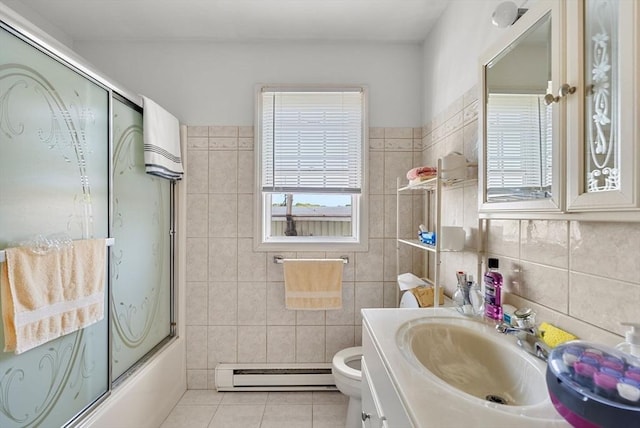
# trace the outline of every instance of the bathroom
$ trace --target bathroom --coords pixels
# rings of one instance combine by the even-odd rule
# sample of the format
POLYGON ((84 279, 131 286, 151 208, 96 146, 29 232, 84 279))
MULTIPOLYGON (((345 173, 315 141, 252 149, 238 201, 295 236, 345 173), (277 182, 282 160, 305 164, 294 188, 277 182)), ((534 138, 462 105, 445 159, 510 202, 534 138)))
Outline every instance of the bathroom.
MULTIPOLYGON (((105 75, 134 92, 150 96, 178 117, 186 129, 183 150, 187 177, 179 185, 178 266, 178 336, 168 349, 135 375, 140 384, 126 384, 113 392, 90 426, 108 426, 115 414, 128 414, 127 427, 160 426, 185 391, 215 390, 214 368, 218 362, 247 363, 328 363, 336 351, 361 344, 362 328, 361 308, 396 307, 396 180, 414 166, 428 164, 452 151, 461 151, 469 161, 478 161, 479 58, 506 30, 491 25, 491 16, 500 0, 433 2, 443 11, 422 40, 320 40, 174 40, 143 38, 132 40, 74 36, 74 29, 61 26, 27 2, 2 0, 4 4, 69 47, 105 75), (257 83, 367 85, 369 93, 368 252, 254 252, 254 90, 257 83), (338 312, 291 312, 284 309, 282 266, 272 263, 273 255, 303 258, 349 256, 343 275, 343 309, 338 312)), ((612 212, 608 220, 584 221, 573 218, 531 219, 521 216, 487 221, 486 254, 499 258, 506 291, 515 306, 533 306, 541 320, 550 320, 582 337, 613 333, 622 337, 621 321, 636 321, 640 290, 640 225, 633 216, 612 212)), ((478 186, 469 185, 443 194, 447 225, 464 227, 470 240, 478 233, 478 186)), ((455 270, 476 271, 476 253, 468 251, 444 255, 441 268, 447 295, 455 289, 455 270)), ((406 251, 400 270, 421 274, 420 253, 406 251)), ((420 197, 407 197, 404 216, 422 217, 420 197)), ((407 221, 404 234, 413 236, 412 221, 407 221)))

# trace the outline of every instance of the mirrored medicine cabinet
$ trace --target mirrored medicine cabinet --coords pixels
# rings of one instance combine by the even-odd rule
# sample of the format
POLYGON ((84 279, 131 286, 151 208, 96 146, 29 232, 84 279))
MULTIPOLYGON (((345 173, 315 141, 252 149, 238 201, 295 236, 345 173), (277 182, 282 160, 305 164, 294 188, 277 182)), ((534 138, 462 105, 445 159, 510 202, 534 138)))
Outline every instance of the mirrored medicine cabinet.
POLYGON ((637 211, 640 206, 640 176, 638 156, 639 79, 635 71, 640 63, 639 43, 640 3, 615 0, 538 0, 480 59, 480 78, 482 90, 480 121, 482 143, 479 152, 479 207, 481 213, 505 212, 547 214, 579 212, 637 211))
POLYGON ((550 2, 547 6, 530 10, 512 26, 501 40, 481 58, 482 102, 483 145, 480 153, 481 211, 502 210, 527 211, 561 211, 563 194, 560 184, 563 160, 563 140, 560 136, 561 118, 564 103, 550 99, 560 79, 559 21, 561 12, 557 2, 550 2))

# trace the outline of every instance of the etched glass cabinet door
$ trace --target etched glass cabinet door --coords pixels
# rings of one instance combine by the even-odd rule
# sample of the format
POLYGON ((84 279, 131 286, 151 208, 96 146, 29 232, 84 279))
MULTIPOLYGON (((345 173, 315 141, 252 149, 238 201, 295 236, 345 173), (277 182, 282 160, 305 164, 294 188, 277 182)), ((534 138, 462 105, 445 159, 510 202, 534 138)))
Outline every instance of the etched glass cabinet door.
POLYGON ((624 0, 584 0, 567 2, 567 79, 576 86, 576 93, 567 99, 567 211, 622 211, 640 208, 639 116, 640 94, 638 71, 640 65, 639 42, 640 2, 624 0))

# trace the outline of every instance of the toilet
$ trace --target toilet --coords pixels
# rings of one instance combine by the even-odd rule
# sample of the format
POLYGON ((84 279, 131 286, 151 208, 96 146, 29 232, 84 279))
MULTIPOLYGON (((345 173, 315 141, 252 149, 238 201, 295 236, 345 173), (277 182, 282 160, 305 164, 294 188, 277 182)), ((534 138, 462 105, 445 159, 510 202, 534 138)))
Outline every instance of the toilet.
POLYGON ((336 386, 340 392, 349 398, 345 428, 356 428, 361 427, 361 384, 361 369, 362 347, 358 346, 344 349, 335 354, 332 361, 332 372, 336 386))
MULTIPOLYGON (((361 378, 362 380, 361 370, 362 346, 357 346, 344 349, 335 354, 332 360, 332 372, 336 386, 341 393, 349 397, 347 416, 345 424, 345 428, 361 428, 361 378)), ((419 306, 415 296, 410 292, 405 292, 402 297, 399 308, 418 308, 419 306)))

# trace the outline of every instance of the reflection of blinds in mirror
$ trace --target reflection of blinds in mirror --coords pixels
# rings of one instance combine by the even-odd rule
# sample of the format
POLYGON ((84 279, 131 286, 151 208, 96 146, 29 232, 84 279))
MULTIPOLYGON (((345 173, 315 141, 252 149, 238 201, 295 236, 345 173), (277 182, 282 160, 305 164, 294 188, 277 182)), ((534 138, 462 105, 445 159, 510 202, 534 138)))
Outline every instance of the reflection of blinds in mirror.
POLYGON ((487 190, 495 196, 506 193, 517 197, 519 192, 514 195, 514 189, 520 189, 523 197, 533 192, 550 192, 552 179, 552 109, 546 106, 542 95, 528 94, 489 94, 487 114, 487 190))

